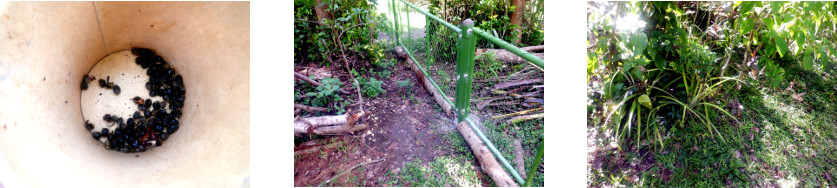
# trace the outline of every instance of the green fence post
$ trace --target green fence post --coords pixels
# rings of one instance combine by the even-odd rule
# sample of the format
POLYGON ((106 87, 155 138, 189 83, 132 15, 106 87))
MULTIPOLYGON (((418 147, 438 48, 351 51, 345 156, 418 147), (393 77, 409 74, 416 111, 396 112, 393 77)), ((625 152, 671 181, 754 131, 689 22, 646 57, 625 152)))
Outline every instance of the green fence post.
POLYGON ((410 11, 408 5, 405 4, 404 6, 405 8, 407 24, 408 37, 409 49, 412 51, 414 51, 413 39, 411 36, 410 18, 410 11))
POLYGON ((459 34, 459 48, 457 54, 457 58, 456 93, 455 98, 456 110, 458 122, 464 121, 464 119, 468 117, 472 82, 474 62, 476 39, 472 34, 472 28, 474 24, 470 18, 462 22, 461 31, 459 34))
POLYGON ((396 31, 394 31, 395 35, 395 45, 398 46, 399 38, 399 27, 397 10, 396 10, 398 6, 395 4, 396 0, 391 0, 392 4, 392 8, 394 24, 394 28, 392 28, 396 31))
POLYGON ((429 16, 424 16, 426 17, 425 30, 425 36, 424 36, 426 41, 425 46, 426 47, 425 52, 426 61, 425 62, 428 67, 430 66, 431 56, 432 55, 430 45, 431 47, 430 40, 431 36, 430 38, 431 31, 430 26, 431 20, 429 16))
POLYGON ((392 16, 391 17, 391 22, 392 26, 388 32, 388 36, 389 36, 391 41, 393 41, 393 47, 397 46, 397 42, 395 42, 395 38, 394 34, 395 34, 394 30, 395 26, 394 19, 394 12, 392 7, 393 5, 393 0, 389 0, 388 3, 388 9, 389 9, 392 16))

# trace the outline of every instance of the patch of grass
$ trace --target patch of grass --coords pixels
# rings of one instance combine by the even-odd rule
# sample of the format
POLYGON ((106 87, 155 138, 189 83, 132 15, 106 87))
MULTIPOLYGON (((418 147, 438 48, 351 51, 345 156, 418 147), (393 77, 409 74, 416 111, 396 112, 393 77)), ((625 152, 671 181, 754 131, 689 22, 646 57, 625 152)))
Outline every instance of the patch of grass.
POLYGON ((384 174, 382 179, 378 181, 379 186, 386 187, 392 187, 398 185, 399 181, 399 178, 396 177, 396 174, 389 170, 384 174))
POLYGON ((405 165, 400 175, 403 181, 410 182, 410 186, 419 187, 430 187, 450 186, 473 187, 482 185, 476 174, 476 169, 468 159, 463 156, 440 156, 442 157, 437 157, 431 162, 427 164, 422 163, 422 161, 418 159, 415 160, 406 164, 405 165))
POLYGON ((459 154, 467 156, 468 158, 475 159, 470 149, 470 148, 462 135, 456 130, 452 130, 443 137, 447 140, 448 144, 449 142, 449 147, 445 147, 447 150, 455 154, 459 154))
MULTIPOLYGON (((524 167, 528 174, 528 170, 535 161, 535 153, 538 147, 543 141, 543 123, 543 119, 536 119, 517 123, 510 125, 503 122, 488 121, 484 124, 486 128, 486 135, 511 164, 517 157, 513 154, 514 148, 513 142, 515 138, 519 138, 524 152, 524 167)), ((532 186, 538 187, 543 186, 544 180, 544 174, 539 171, 535 174, 532 186)), ((512 165, 516 168, 518 167, 512 163, 512 165)))
POLYGON ((593 171, 587 186, 617 186, 686 187, 825 187, 837 185, 837 163, 837 151, 837 117, 833 116, 837 111, 831 107, 836 105, 835 95, 833 91, 837 82, 833 77, 834 70, 815 70, 807 71, 798 65, 791 65, 786 75, 788 81, 782 83, 776 90, 769 87, 772 83, 767 79, 762 79, 750 86, 744 85, 737 91, 732 85, 724 89, 727 96, 720 96, 713 99, 720 100, 724 97, 739 99, 744 111, 737 117, 741 124, 723 117, 713 119, 721 135, 727 138, 726 144, 717 139, 713 139, 701 122, 686 122, 684 127, 676 126, 672 129, 684 129, 680 131, 673 131, 664 141, 665 148, 659 150, 628 148, 625 152, 609 151, 598 156, 603 162, 601 171, 593 171), (800 101, 793 99, 790 95, 807 91, 800 101), (786 90, 790 85, 790 81, 794 82, 794 91, 786 90))

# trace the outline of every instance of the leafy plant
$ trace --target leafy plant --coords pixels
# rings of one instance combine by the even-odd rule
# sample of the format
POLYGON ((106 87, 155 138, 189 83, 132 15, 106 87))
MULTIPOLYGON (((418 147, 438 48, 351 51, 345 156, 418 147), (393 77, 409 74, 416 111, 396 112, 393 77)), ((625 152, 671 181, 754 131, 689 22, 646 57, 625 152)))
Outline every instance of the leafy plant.
POLYGON ((373 77, 370 77, 368 81, 362 78, 358 80, 361 82, 363 89, 363 93, 372 98, 376 97, 380 94, 385 92, 382 88, 381 86, 383 82, 378 80, 373 77))
MULTIPOLYGON (((515 41, 517 38, 516 28, 521 28, 522 33, 521 44, 514 44, 520 46, 538 45, 543 44, 544 29, 543 24, 544 7, 543 0, 527 1, 524 4, 524 8, 523 17, 525 21, 520 25, 511 24, 511 17, 517 7, 512 5, 512 0, 484 0, 480 1, 472 0, 456 1, 428 0, 428 8, 430 12, 451 23, 457 24, 463 20, 458 18, 469 18, 473 20, 478 21, 476 26, 490 32, 495 33, 496 36, 506 41, 515 41)), ((478 40, 478 46, 485 47, 494 47, 493 43, 483 40, 478 40)))
POLYGON ((376 62, 384 57, 382 48, 373 42, 379 28, 386 27, 385 15, 375 15, 374 4, 367 1, 337 0, 323 0, 319 2, 312 0, 294 0, 294 54, 295 62, 306 60, 310 62, 322 62, 326 63, 333 62, 342 56, 350 56, 355 55, 369 62, 376 62), (323 14, 319 15, 315 13, 316 7, 321 7, 323 14))
POLYGON ((496 60, 496 53, 492 52, 481 53, 478 58, 482 62, 477 63, 478 71, 474 71, 476 78, 480 79, 484 79, 488 78, 492 76, 499 77, 499 75, 496 70, 501 69, 504 63, 496 60))
POLYGON ((598 60, 615 61, 619 66, 608 65, 616 69, 603 83, 603 99, 614 100, 615 104, 606 107, 606 117, 602 128, 611 128, 618 139, 624 141, 631 136, 638 149, 643 138, 652 139, 664 148, 662 140, 667 130, 676 131, 673 127, 677 121, 682 129, 686 122, 700 122, 712 135, 716 135, 725 142, 724 138, 716 129, 713 122, 720 113, 738 121, 718 104, 714 98, 725 83, 729 81, 739 81, 738 79, 718 76, 722 70, 718 66, 722 60, 701 39, 702 35, 696 35, 686 27, 682 27, 681 12, 675 4, 663 2, 649 4, 638 2, 636 3, 622 3, 630 12, 623 19, 649 9, 653 10, 657 16, 651 19, 653 27, 650 31, 652 38, 647 37, 642 27, 630 29, 615 29, 607 19, 601 20, 603 25, 595 26, 610 30, 601 30, 594 32, 595 35, 606 36, 611 38, 599 38, 596 50, 592 52, 588 51, 588 73, 595 72, 598 60))
MULTIPOLYGON (((321 81, 321 86, 316 87, 317 92, 309 92, 305 94, 315 98, 311 101, 311 105, 321 107, 330 107, 334 102, 343 100, 343 98, 338 95, 338 93, 341 83, 338 78, 325 77, 321 81)), ((314 79, 314 76, 310 76, 311 79, 314 79)))
POLYGON ((408 79, 401 81, 396 81, 397 85, 398 83, 399 88, 403 88, 406 93, 402 93, 402 95, 410 95, 411 93, 411 89, 413 86, 412 82, 411 84, 409 77, 408 79))

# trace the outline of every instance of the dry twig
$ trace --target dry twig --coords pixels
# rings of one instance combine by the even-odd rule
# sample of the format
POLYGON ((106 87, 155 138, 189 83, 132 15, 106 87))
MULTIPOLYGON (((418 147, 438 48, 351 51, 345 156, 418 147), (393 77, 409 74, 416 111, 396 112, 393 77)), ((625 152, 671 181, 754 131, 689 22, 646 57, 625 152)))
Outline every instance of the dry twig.
POLYGON ((344 175, 349 172, 350 172, 356 168, 362 166, 373 163, 379 162, 384 160, 386 159, 382 158, 380 159, 368 161, 358 164, 339 174, 327 180, 319 185, 321 187, 332 181, 337 178, 344 175))

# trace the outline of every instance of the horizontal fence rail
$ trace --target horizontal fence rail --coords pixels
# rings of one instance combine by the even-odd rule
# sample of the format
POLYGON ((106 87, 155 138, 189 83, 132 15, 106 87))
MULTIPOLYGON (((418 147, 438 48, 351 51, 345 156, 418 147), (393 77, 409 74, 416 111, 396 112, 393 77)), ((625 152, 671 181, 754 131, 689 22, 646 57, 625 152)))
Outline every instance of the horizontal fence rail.
POLYGON ((474 33, 490 42, 495 44, 508 51, 518 56, 543 69, 544 67, 544 60, 539 57, 532 54, 513 45, 501 39, 491 35, 485 31, 475 27, 473 29, 474 33))

